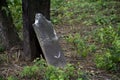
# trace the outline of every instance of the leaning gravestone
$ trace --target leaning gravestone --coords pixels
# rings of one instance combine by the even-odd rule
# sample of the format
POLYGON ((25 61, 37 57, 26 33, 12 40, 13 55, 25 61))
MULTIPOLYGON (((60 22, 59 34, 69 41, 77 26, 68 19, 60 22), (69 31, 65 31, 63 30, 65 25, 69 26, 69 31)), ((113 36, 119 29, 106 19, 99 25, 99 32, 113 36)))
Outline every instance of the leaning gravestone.
POLYGON ((65 58, 60 46, 58 42, 58 38, 54 29, 53 28, 53 27, 50 21, 47 20, 42 14, 38 13, 37 15, 36 13, 35 19, 35 23, 33 24, 34 30, 37 36, 38 40, 43 52, 45 58, 48 64, 53 65, 57 67, 64 67, 66 64, 65 58))

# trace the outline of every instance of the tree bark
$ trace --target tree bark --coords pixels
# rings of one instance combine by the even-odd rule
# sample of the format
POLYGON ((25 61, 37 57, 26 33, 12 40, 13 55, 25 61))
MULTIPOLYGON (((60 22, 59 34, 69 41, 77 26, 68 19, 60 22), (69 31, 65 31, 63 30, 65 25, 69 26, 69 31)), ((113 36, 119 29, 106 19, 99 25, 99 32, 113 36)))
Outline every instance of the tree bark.
POLYGON ((0 0, 0 44, 6 48, 7 49, 9 49, 14 46, 19 44, 20 43, 20 39, 15 29, 15 26, 14 26, 11 14, 7 4, 6 0, 0 0))
POLYGON ((33 28, 32 24, 34 23, 35 18, 35 14, 37 13, 41 13, 48 19, 50 19, 50 0, 22 0, 23 17, 23 29, 24 45, 24 50, 23 59, 28 60, 32 60, 36 58, 36 57, 40 57, 40 54, 44 54, 42 52, 36 36, 34 31, 33 28))

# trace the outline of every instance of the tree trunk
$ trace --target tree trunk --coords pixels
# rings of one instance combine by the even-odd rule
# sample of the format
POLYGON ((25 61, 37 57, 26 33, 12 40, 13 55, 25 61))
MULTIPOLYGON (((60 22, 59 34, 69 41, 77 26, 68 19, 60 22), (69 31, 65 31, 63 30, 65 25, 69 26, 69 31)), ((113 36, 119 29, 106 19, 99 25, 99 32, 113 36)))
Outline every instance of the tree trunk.
POLYGON ((4 46, 7 50, 8 49, 14 46, 19 44, 20 43, 20 39, 16 31, 15 32, 15 27, 13 23, 12 17, 10 13, 10 11, 7 4, 6 0, 0 0, 0 45, 4 46))
POLYGON ((42 52, 36 36, 34 31, 33 28, 32 24, 34 23, 35 19, 35 14, 37 13, 41 13, 48 19, 50 19, 50 0, 22 0, 23 16, 23 29, 24 45, 24 51, 23 58, 26 60, 32 60, 36 58, 36 57, 40 57, 40 54, 44 54, 42 52))

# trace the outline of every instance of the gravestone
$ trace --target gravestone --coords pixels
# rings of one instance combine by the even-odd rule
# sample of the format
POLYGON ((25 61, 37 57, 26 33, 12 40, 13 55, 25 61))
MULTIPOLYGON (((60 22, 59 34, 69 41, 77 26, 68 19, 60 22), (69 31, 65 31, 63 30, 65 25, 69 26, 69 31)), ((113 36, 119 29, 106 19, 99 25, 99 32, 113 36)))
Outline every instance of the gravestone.
POLYGON ((36 34, 41 48, 43 52, 45 58, 48 64, 58 67, 64 67, 66 64, 65 58, 60 46, 58 40, 58 38, 54 29, 50 21, 47 20, 42 14, 38 13, 37 15, 36 13, 35 19, 35 23, 33 25, 34 30, 36 34))

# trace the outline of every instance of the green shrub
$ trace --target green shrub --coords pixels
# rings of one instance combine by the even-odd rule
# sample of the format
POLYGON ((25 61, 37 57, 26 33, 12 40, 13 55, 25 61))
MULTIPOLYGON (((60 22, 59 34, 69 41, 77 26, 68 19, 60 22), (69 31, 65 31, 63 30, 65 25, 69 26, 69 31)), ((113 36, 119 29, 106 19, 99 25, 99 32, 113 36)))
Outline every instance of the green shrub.
POLYGON ((119 39, 117 38, 119 38, 117 33, 113 27, 109 26, 110 27, 105 27, 98 29, 97 29, 95 37, 97 42, 103 45, 102 46, 102 47, 109 48, 113 47, 112 46, 112 43, 117 40, 119 39))
POLYGON ((93 44, 87 44, 87 40, 84 38, 79 35, 81 34, 76 33, 76 34, 72 36, 73 35, 69 35, 69 36, 65 38, 67 42, 71 43, 75 48, 75 50, 78 52, 76 53, 80 55, 79 56, 85 57, 89 54, 87 53, 95 52, 96 50, 96 46, 93 44))
POLYGON ((28 66, 24 67, 23 71, 21 72, 21 76, 24 77, 31 77, 29 78, 34 77, 36 77, 38 70, 39 72, 39 67, 34 65, 35 66, 28 66))
POLYGON ((75 75, 75 69, 73 65, 69 64, 64 68, 56 68, 52 66, 47 67, 46 70, 45 76, 45 80, 71 80, 69 79, 74 78, 76 80, 84 80, 81 76, 84 74, 80 71, 78 71, 75 75), (79 73, 80 73, 80 74, 79 75, 79 73))
POLYGON ((112 54, 111 60, 112 58, 113 62, 118 63, 120 62, 120 40, 115 40, 112 45, 113 45, 111 49, 110 50, 112 54))
POLYGON ((106 68, 104 69, 111 70, 118 70, 119 68, 118 66, 120 62, 120 36, 118 34, 117 29, 112 28, 114 27, 108 26, 110 27, 105 27, 98 30, 97 31, 96 36, 97 40, 96 38, 98 44, 100 44, 99 46, 99 50, 103 51, 102 52, 101 54, 96 56, 96 60, 95 60, 97 67, 106 68))
POLYGON ((111 56, 112 58, 112 54, 109 52, 104 52, 106 53, 96 55, 95 62, 97 67, 100 68, 108 70, 116 70, 116 64, 112 61, 111 56))
POLYGON ((41 60, 38 59, 33 62, 35 62, 33 66, 28 66, 24 67, 22 73, 21 71, 20 76, 23 78, 27 78, 31 79, 35 78, 33 79, 38 79, 39 76, 42 76, 42 79, 45 80, 71 80, 69 79, 74 78, 76 80, 87 80, 83 78, 82 75, 84 75, 82 71, 80 69, 74 68, 76 67, 70 64, 68 64, 63 68, 55 67, 51 65, 47 66, 49 65, 46 65, 46 63, 43 59, 41 60))
POLYGON ((13 76, 10 76, 6 79, 9 80, 19 80, 17 78, 13 76))

